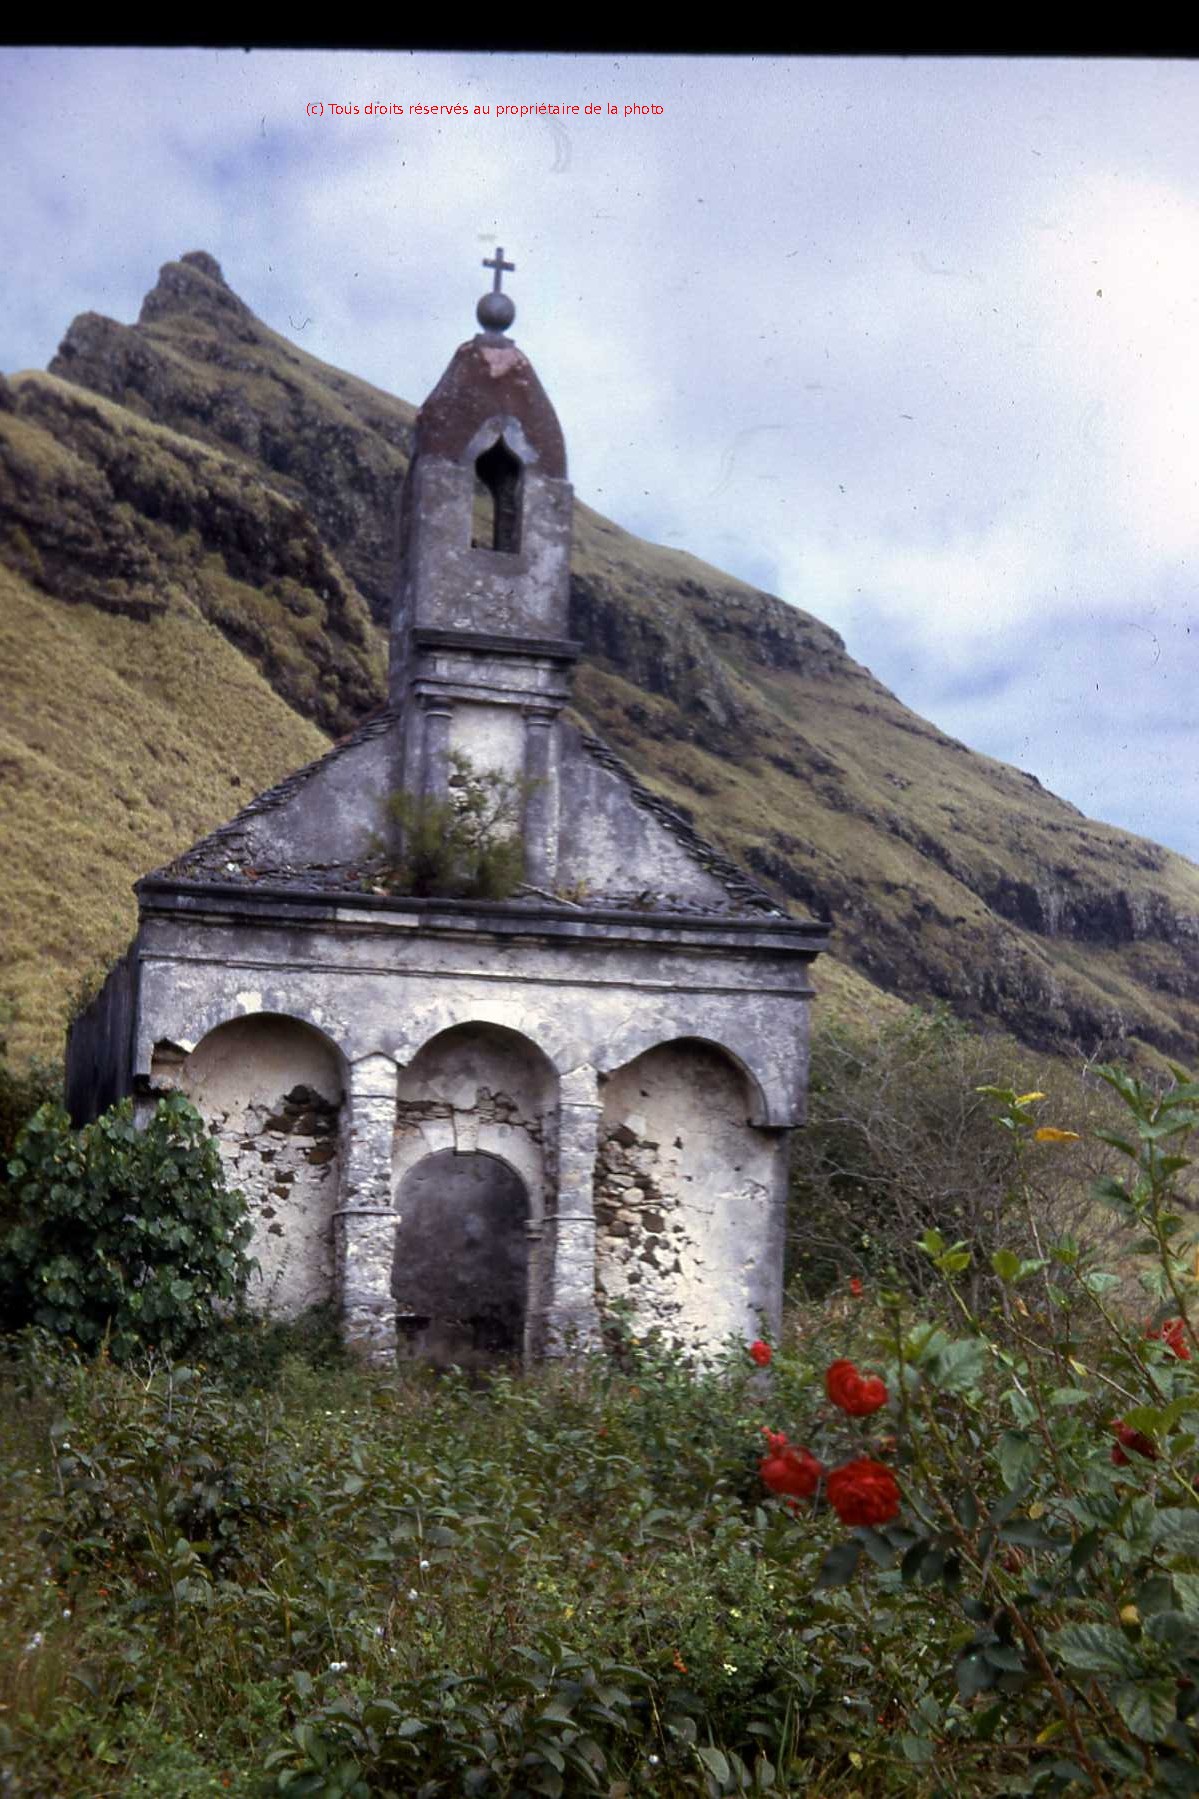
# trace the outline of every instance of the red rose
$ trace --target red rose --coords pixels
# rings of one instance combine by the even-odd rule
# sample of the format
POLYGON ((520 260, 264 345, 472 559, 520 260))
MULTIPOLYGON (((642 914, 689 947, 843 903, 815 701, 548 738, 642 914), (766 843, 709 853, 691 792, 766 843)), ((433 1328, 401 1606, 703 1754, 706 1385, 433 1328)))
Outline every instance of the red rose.
POLYGON ((1191 1360, 1191 1350, 1186 1339, 1186 1322, 1180 1317, 1165 1320, 1160 1326, 1146 1331, 1147 1339, 1163 1341, 1176 1358, 1186 1361, 1191 1360))
POLYGON ((887 1401, 888 1396, 885 1384, 878 1376, 862 1376, 852 1361, 842 1359, 831 1364, 826 1374, 826 1393, 832 1402, 852 1416, 867 1416, 879 1410, 887 1401))
POLYGON ((860 1278, 856 1277, 851 1277, 848 1284, 850 1294, 854 1297, 860 1297, 863 1292, 863 1284, 860 1278))
POLYGON ((1110 1428, 1119 1441, 1111 1448, 1111 1460, 1114 1465, 1124 1466, 1129 1464, 1129 1458, 1125 1451, 1131 1450, 1150 1460, 1156 1460, 1158 1453, 1153 1441, 1144 1434, 1126 1425, 1122 1419, 1112 1420, 1110 1428))
POLYGON ((790 1447, 785 1434, 764 1431, 770 1452, 760 1463, 759 1470, 762 1481, 771 1491, 781 1496, 809 1498, 814 1495, 824 1472, 822 1465, 807 1449, 790 1447))
POLYGON ((756 1340, 749 1348, 749 1354, 752 1360, 760 1367, 765 1367, 769 1365, 772 1359, 772 1349, 767 1343, 761 1340, 756 1340))
POLYGON ((892 1470, 866 1457, 847 1462, 827 1475, 827 1497, 844 1525, 875 1526, 892 1520, 900 1510, 900 1491, 892 1470))

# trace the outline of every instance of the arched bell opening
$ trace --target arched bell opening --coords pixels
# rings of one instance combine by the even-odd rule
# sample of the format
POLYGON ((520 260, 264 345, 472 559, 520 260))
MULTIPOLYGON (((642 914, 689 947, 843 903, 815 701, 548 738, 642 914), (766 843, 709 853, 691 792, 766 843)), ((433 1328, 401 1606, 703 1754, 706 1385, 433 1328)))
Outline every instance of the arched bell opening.
POLYGON ((501 436, 493 445, 479 456, 475 463, 476 489, 481 519, 471 546, 515 555, 521 550, 523 466, 501 436))
POLYGON ((396 1302, 399 1355, 441 1365, 479 1366, 523 1357, 529 1285, 529 1195, 522 1177, 507 1162, 486 1152, 443 1150, 427 1156, 406 1172, 397 1192, 398 1222, 392 1284, 396 1302))

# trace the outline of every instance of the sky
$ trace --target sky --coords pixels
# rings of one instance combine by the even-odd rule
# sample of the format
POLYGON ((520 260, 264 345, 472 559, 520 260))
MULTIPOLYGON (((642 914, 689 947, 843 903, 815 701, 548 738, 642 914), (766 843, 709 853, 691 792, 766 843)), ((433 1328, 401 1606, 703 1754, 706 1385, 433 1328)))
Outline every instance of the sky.
POLYGON ((514 338, 532 359, 564 425, 576 495, 630 530, 692 553, 819 616, 901 700, 971 746, 1028 771, 1082 810, 1199 858, 1199 64, 1171 61, 744 57, 12 49, 0 51, 0 230, 6 274, 0 370, 45 366, 74 314, 89 309, 132 323, 164 260, 205 248, 258 316, 308 351, 419 404, 465 336, 497 242, 513 263, 514 338), (542 104, 597 112, 498 114, 542 104), (415 114, 415 107, 465 106, 466 114, 415 114))

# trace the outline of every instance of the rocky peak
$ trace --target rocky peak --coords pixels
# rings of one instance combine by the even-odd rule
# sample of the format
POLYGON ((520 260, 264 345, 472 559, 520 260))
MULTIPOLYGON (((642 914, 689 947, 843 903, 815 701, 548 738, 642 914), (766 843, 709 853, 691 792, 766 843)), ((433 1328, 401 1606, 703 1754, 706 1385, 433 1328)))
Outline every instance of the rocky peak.
POLYGON ((205 251, 199 250, 185 253, 178 259, 181 263, 197 269, 209 278, 226 287, 227 285, 220 265, 215 258, 205 251))
POLYGON ((138 324, 146 325, 180 313, 204 312, 217 315, 225 321, 235 318, 243 324, 247 322, 257 323, 249 309, 228 287, 219 264, 208 252, 191 250, 178 260, 164 264, 160 270, 157 284, 145 297, 139 315, 138 324))

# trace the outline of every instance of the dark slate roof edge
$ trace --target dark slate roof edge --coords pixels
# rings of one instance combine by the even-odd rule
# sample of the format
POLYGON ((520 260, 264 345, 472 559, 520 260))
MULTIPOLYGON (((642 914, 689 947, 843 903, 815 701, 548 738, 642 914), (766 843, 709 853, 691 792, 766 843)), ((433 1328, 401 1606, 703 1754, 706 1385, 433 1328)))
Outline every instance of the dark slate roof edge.
POLYGON ((264 910, 276 905, 341 914, 352 908, 367 913, 405 912, 464 921, 495 919, 523 928, 545 922, 568 927, 600 925, 742 935, 747 932, 805 938, 817 954, 832 930, 824 922, 782 914, 766 917, 718 913, 679 913, 659 910, 547 903, 524 899, 488 901, 353 892, 349 894, 305 888, 273 887, 266 882, 249 887, 239 883, 156 874, 144 877, 135 885, 138 894, 152 906, 157 902, 172 910, 192 899, 230 904, 236 909, 264 910))
POLYGON ((701 835, 663 799, 641 784, 626 763, 603 740, 580 730, 580 740, 587 753, 602 766, 619 776, 626 785, 635 804, 652 813, 704 870, 717 878, 733 900, 783 916, 789 916, 770 893, 755 882, 735 863, 701 835))
POLYGON ((281 782, 257 795, 231 819, 191 845, 168 863, 150 872, 144 880, 169 879, 185 875, 189 864, 204 852, 217 849, 253 818, 278 807, 295 795, 312 777, 363 743, 386 734, 398 720, 400 714, 389 707, 369 717, 350 734, 333 745, 326 753, 287 775, 281 782))

